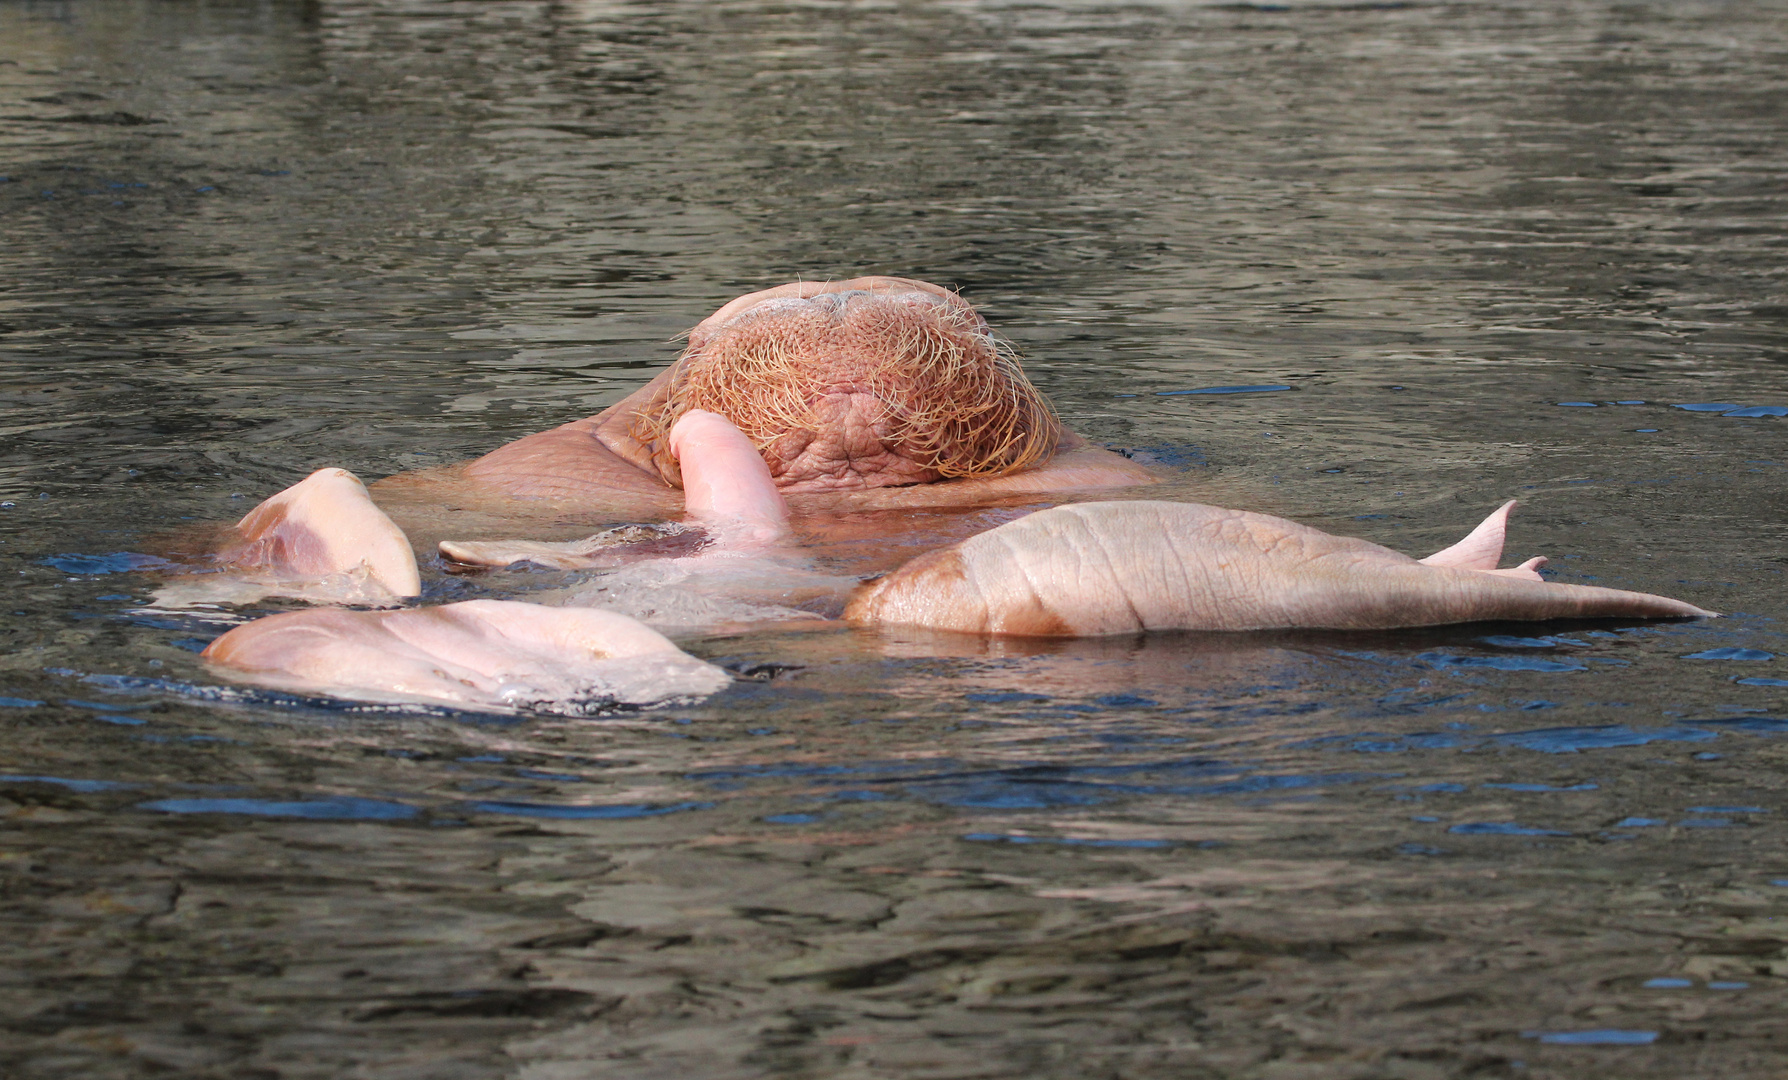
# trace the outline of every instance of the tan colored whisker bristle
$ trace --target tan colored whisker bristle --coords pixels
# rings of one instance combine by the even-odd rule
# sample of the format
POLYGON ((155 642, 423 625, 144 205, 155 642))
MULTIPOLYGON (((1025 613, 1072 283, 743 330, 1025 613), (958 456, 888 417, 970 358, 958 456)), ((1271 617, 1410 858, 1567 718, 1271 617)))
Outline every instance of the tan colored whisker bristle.
MULTIPOLYGON (((942 478, 1003 476, 1037 465, 1052 456, 1062 433, 1053 409, 1024 374, 1014 348, 993 335, 967 305, 929 307, 890 306, 874 311, 869 339, 880 339, 858 382, 877 402, 871 421, 887 447, 942 478)), ((670 390, 655 407, 643 409, 635 418, 631 434, 649 449, 664 475, 673 479, 678 473, 664 448, 669 429, 690 409, 706 409, 727 416, 769 459, 785 437, 815 434, 815 406, 836 388, 825 381, 837 366, 795 327, 745 316, 708 336, 700 348, 689 347, 674 365, 670 390)))

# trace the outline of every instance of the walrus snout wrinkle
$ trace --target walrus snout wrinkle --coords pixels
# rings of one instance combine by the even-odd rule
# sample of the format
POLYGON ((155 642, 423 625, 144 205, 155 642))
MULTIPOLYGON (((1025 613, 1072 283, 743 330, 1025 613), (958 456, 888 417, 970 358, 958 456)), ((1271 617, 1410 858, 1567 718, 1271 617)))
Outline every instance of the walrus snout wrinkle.
POLYGON ((927 555, 859 588, 846 607, 845 619, 859 625, 900 625, 1011 636, 1094 636, 1154 630, 1391 629, 1480 621, 1612 617, 1659 618, 1711 617, 1715 613, 1665 596, 1542 581, 1534 571, 1521 576, 1496 569, 1508 506, 1493 514, 1494 554, 1488 533, 1437 554, 1460 561, 1452 565, 1422 562, 1363 540, 1330 535, 1280 518, 1195 504, 1138 501, 1076 504, 1042 511, 927 555))

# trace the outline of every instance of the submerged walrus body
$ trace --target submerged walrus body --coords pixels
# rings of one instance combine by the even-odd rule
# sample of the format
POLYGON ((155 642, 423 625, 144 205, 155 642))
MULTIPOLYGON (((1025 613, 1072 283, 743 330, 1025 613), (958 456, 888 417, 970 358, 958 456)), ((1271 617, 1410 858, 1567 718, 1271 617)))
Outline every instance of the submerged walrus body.
MULTIPOLYGON (((388 480, 368 491, 341 470, 324 470, 249 513, 226 560, 257 582, 302 580, 288 591, 319 600, 336 581, 354 585, 340 600, 393 604, 420 591, 405 533, 380 507, 409 498, 448 507, 483 501, 522 521, 530 511, 636 520, 681 517, 707 537, 695 554, 668 560, 697 575, 726 559, 728 568, 793 564, 790 517, 817 510, 995 503, 1016 495, 1152 482, 1145 469, 1072 436, 978 315, 953 292, 906 279, 864 278, 836 285, 799 283, 733 300, 690 333, 689 348, 669 370, 604 413, 525 438, 454 470, 388 480)), ((1489 620, 1698 617, 1713 613, 1666 597, 1542 581, 1536 561, 1499 570, 1509 503, 1460 543, 1421 561, 1361 540, 1333 536, 1280 518, 1184 502, 1089 502, 1040 511, 919 557, 842 597, 853 579, 795 570, 805 589, 834 589, 848 623, 1026 637, 1098 636, 1163 630, 1384 629, 1489 620)), ((250 622, 217 639, 204 653, 215 665, 265 685, 361 697, 539 709, 581 694, 637 703, 711 693, 725 678, 623 614, 492 601, 407 611, 301 611, 250 622), (648 660, 676 680, 660 694, 618 677, 648 660)), ((668 531, 636 526, 574 541, 440 541, 447 559, 493 567, 526 560, 564 568, 626 566, 631 533, 663 538, 668 531)), ((738 573, 708 576, 742 587, 738 573)), ((802 613, 773 605, 776 618, 802 613)))

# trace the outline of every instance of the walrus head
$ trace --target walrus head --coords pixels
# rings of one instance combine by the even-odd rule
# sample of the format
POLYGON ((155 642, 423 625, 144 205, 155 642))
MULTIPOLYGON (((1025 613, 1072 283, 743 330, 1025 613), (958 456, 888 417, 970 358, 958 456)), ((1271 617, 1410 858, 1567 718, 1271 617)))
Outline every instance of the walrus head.
POLYGON ((787 492, 816 492, 914 484, 949 478, 1003 476, 1040 464, 1052 456, 1064 434, 1051 406, 1023 373, 1016 355, 955 292, 904 279, 862 278, 838 284, 799 283, 740 298, 691 331, 687 347, 653 396, 635 411, 628 431, 666 482, 680 484, 679 468, 668 450, 668 431, 684 413, 697 409, 719 413, 739 428, 762 454, 778 487, 787 492))

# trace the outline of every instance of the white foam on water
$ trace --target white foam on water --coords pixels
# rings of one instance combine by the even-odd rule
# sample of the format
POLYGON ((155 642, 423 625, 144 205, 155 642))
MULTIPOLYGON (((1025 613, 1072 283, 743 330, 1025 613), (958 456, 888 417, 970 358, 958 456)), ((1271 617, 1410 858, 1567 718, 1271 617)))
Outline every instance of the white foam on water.
POLYGON ((235 569, 175 578, 157 589, 151 596, 151 607, 169 611, 224 605, 248 605, 273 596, 303 600, 312 603, 380 607, 399 607, 403 601, 373 576, 367 564, 362 563, 348 571, 319 577, 295 578, 235 569))
POLYGON ((555 594, 529 596, 532 601, 562 606, 594 607, 626 614, 656 629, 688 632, 731 624, 805 620, 820 617, 798 604, 822 604, 844 595, 858 583, 854 577, 823 574, 786 554, 720 550, 689 557, 638 562, 599 575, 555 594))
POLYGON ((573 670, 558 672, 529 672, 526 676, 507 679, 498 687, 495 698, 509 708, 572 715, 585 715, 614 705, 651 706, 692 702, 714 694, 731 684, 733 678, 723 669, 685 654, 666 654, 586 662, 573 670))

